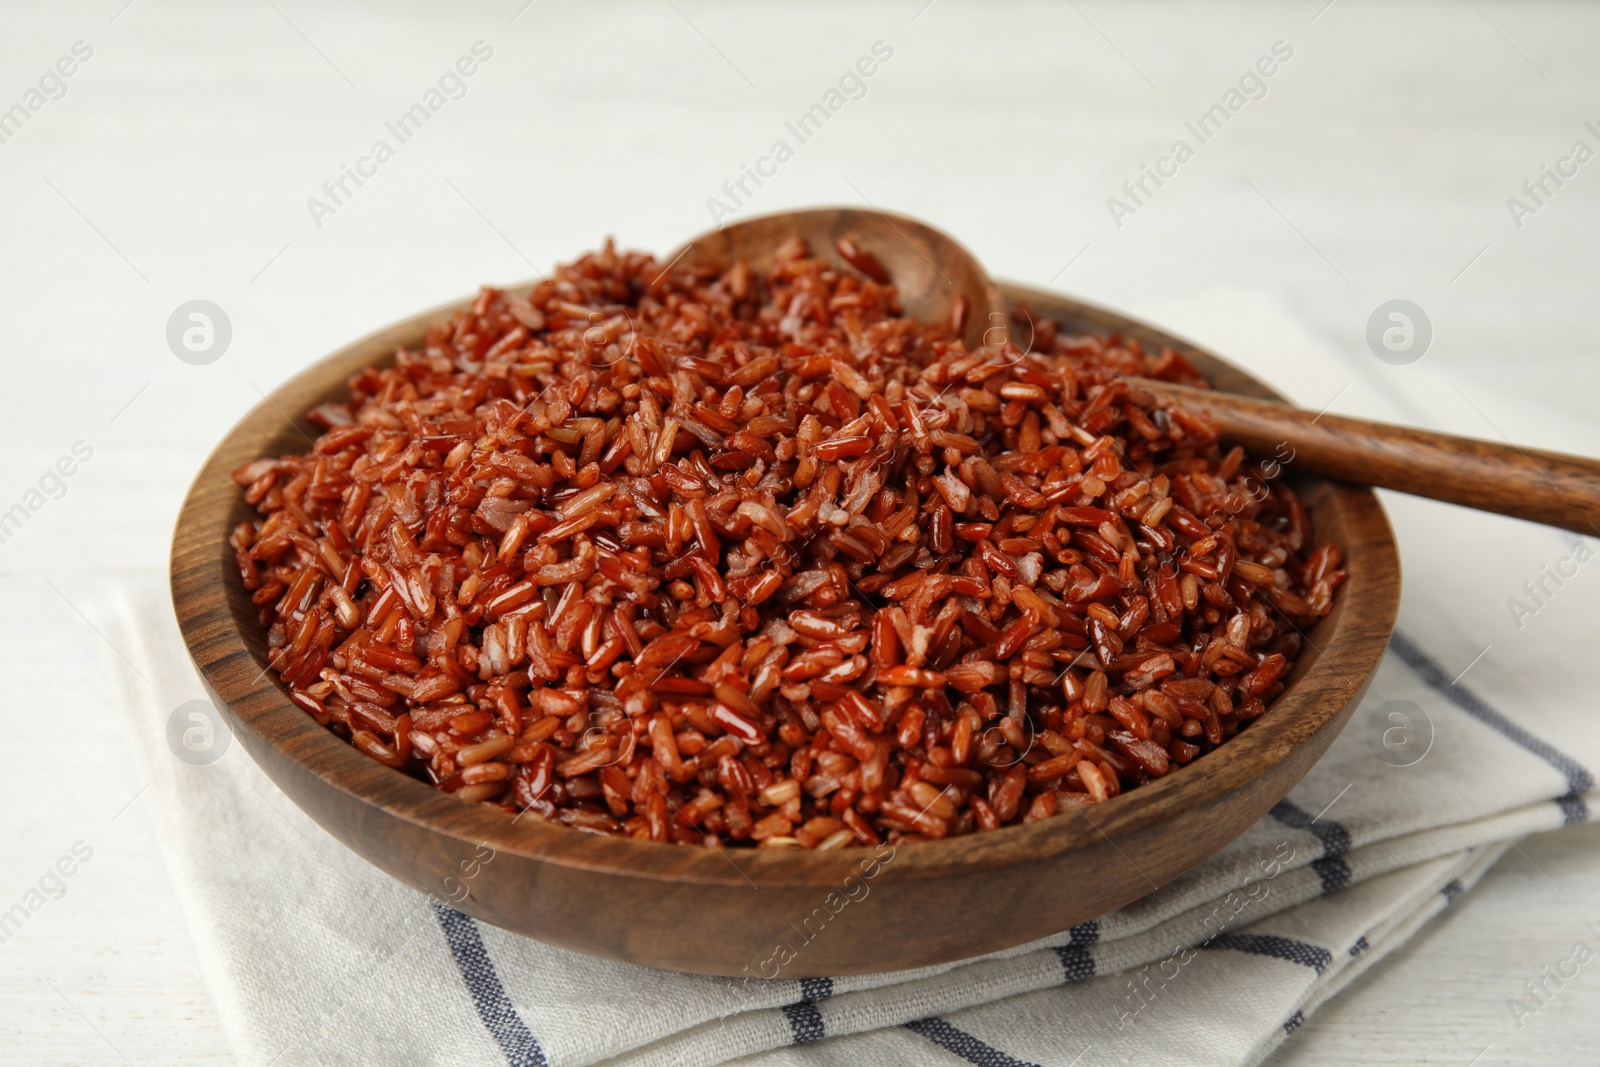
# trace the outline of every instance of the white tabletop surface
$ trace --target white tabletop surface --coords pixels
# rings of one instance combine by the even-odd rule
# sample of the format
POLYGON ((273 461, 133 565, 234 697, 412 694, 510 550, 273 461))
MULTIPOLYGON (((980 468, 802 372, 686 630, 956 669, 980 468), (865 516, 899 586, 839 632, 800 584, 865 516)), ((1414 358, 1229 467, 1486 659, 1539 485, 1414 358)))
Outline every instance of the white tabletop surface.
MULTIPOLYGON (((0 726, 6 769, 0 780, 0 910, 21 899, 74 844, 93 854, 0 950, 0 1063, 225 1063, 231 1058, 159 851, 104 662, 109 650, 81 611, 112 582, 160 573, 176 505, 209 446, 266 391, 312 359, 367 330, 489 282, 516 282, 605 238, 660 251, 712 224, 709 201, 782 138, 797 150, 736 208, 741 215, 819 203, 869 203, 925 217, 965 240, 998 276, 1060 288, 1162 323, 1250 362, 1251 322, 1220 326, 1204 310, 1221 299, 1287 310, 1326 345, 1370 358, 1375 383, 1403 394, 1414 421, 1450 431, 1600 455, 1593 320, 1600 227, 1600 160, 1561 164, 1579 139, 1600 150, 1599 9, 1548 4, 1406 3, 981 5, 936 0, 772 6, 653 0, 593 6, 549 0, 371 7, 292 0, 100 0, 0 8, 0 120, 0 135, 0 513, 21 501, 31 516, 0 545, 0 726), (1278 41, 1293 54, 1164 184, 1117 221, 1106 202, 1168 149, 1278 41), (1424 364, 1394 368, 1366 355, 1365 322, 1379 303, 1403 296, 1426 309, 1436 336, 1424 364), (216 363, 190 366, 168 349, 167 319, 181 303, 200 297, 225 309, 233 340, 216 363), (804 145, 785 130, 879 42, 893 53, 804 145), (490 54, 404 145, 385 130, 479 42, 490 54), (395 152, 318 219, 306 204, 382 138, 395 152), (1520 188, 1547 164, 1577 171, 1531 202, 1520 188), (93 454, 58 484, 44 474, 79 442, 93 454), (1537 209, 1512 218, 1511 196, 1537 209)), ((1587 972, 1518 1030, 1505 1002, 1600 919, 1600 830, 1589 826, 1528 842, 1421 936, 1314 1017, 1276 1056, 1275 1063, 1594 1063, 1600 1036, 1600 978, 1587 972)), ((1320 398, 1279 383, 1303 402, 1355 414, 1385 411, 1371 385, 1320 398)), ((1600 578, 1584 573, 1563 612, 1591 626, 1600 578)), ((1482 619, 1504 630, 1504 590, 1483 591, 1482 619)), ((1527 526, 1530 571, 1559 542, 1527 526)))

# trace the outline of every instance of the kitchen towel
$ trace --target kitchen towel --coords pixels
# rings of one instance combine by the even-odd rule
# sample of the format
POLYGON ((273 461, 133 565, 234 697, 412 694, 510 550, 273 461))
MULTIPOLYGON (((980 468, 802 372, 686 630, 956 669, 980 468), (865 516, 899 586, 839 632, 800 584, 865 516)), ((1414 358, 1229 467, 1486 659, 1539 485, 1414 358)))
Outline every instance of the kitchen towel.
POLYGON ((170 864, 234 1048, 245 1064, 365 1063, 710 1065, 749 1056, 749 1063, 972 1063, 996 1067, 1174 1060, 1226 1064, 1255 1062, 1296 1028, 1307 1012, 1455 898, 1520 837, 1585 819, 1595 799, 1583 741, 1538 732, 1451 680, 1421 645, 1398 633, 1358 716, 1290 797, 1211 860, 1132 905, 1042 941, 963 964, 870 976, 762 980, 684 975, 589 958, 491 928, 397 883, 356 857, 299 812, 233 743, 212 764, 185 763, 169 743, 169 720, 200 692, 168 608, 156 590, 130 594, 104 627, 130 662, 118 663, 170 864))

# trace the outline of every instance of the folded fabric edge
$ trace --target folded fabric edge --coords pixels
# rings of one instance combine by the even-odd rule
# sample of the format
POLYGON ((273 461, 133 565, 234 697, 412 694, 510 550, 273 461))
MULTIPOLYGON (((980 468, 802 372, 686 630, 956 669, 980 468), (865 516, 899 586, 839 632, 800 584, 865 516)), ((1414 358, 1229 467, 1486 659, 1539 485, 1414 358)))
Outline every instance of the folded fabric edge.
MULTIPOLYGON (((946 1019, 966 1009, 989 1007, 1015 997, 1098 978, 1124 974, 1142 965, 1138 962, 1099 972, 1090 953, 1092 933, 1080 933, 1081 944, 1039 954, 1030 960, 989 960, 960 983, 939 982, 943 975, 927 976, 914 982, 830 996, 827 979, 812 979, 811 995, 783 1008, 750 1010, 695 1026, 595 1063, 613 1067, 653 1067, 667 1064, 702 1067, 812 1042, 922 1023, 955 1026, 946 1019), (886 996, 901 1002, 888 1021, 868 1026, 851 1026, 850 1018, 881 1017, 886 996), (829 1009, 825 1023, 820 1010, 825 1001, 829 1009)), ((1507 846, 1465 851, 1422 889, 1383 908, 1364 939, 1378 950, 1363 966, 1400 944, 1383 931, 1430 904, 1449 885, 1453 896, 1472 884, 1507 846)), ((1322 1001, 1310 1002, 1323 980, 1332 981, 1361 955, 1333 948, 1307 944, 1263 930, 1273 917, 1264 916, 1211 947, 1285 958, 1311 952, 1328 959, 1301 1003, 1289 1007, 1285 1022, 1299 1012, 1306 1016, 1322 1001)), ((997 1050, 992 1056, 975 1040, 955 1043, 974 1050, 976 1064, 1018 1063, 997 1050)), ((1146 965, 1171 951, 1168 945, 1141 958, 1146 965)), ((1261 1055, 1276 1045, 1263 1043, 1261 1055)), ((1278 1031, 1278 1042, 1288 1031, 1278 1031)))
POLYGON ((1378 923, 1346 951, 1347 958, 1342 965, 1314 984, 1301 1004, 1284 1022, 1282 1028, 1266 1034, 1246 1067, 1255 1067, 1300 1031, 1302 1026, 1322 1007, 1399 948, 1412 940, 1426 926, 1476 885, 1512 846, 1511 842, 1499 841, 1474 850, 1468 854, 1460 870, 1450 874, 1430 890, 1417 895, 1409 904, 1378 923))
POLYGON ((102 658, 116 679, 129 742, 158 802, 152 806, 159 853, 185 919, 185 927, 201 963, 201 978, 220 1019, 229 1046, 241 1062, 267 1062, 273 1054, 258 1046, 246 1007, 227 979, 226 955, 212 924, 205 921, 208 907, 198 888, 203 881, 187 871, 193 859, 186 853, 173 815, 179 800, 172 768, 155 747, 156 714, 160 714, 150 679, 139 675, 136 666, 114 650, 124 648, 139 662, 152 667, 156 661, 149 641, 164 626, 176 626, 172 620, 155 615, 144 598, 132 596, 119 585, 106 597, 86 604, 87 613, 109 637, 102 658))
MULTIPOLYGON (((820 978, 800 980, 798 996, 786 1003, 764 1002, 691 1022, 644 1047, 679 1041, 693 1042, 695 1035, 722 1030, 724 1039, 738 1046, 746 1035, 769 1034, 781 1014, 784 1029, 798 1038, 823 1031, 819 1006, 824 1000, 835 1006, 868 1001, 919 983, 947 982, 952 988, 982 990, 964 997, 937 997, 928 1002, 942 1014, 1070 981, 1125 972, 1156 961, 1178 944, 1192 946, 1205 940, 1207 932, 1238 935, 1288 910, 1335 895, 1323 890, 1315 873, 1302 869, 1285 875, 1302 878, 1300 884, 1262 898, 1241 927, 1226 922, 1218 929, 1206 923, 1232 893, 1194 909, 1169 916, 1146 929, 1108 940, 1100 936, 1097 922, 1089 921, 1067 932, 1059 945, 1035 946, 902 975, 895 980, 838 991, 839 980, 820 978)), ((1403 844, 1393 839, 1347 854, 1356 873, 1341 888, 1352 888, 1384 875, 1503 842, 1506 823, 1519 839, 1551 819, 1545 802, 1525 810, 1526 820, 1502 817, 1496 824, 1482 823, 1444 827, 1437 833, 1412 834, 1403 844), (1363 854, 1369 851, 1384 853, 1370 863, 1363 854)))

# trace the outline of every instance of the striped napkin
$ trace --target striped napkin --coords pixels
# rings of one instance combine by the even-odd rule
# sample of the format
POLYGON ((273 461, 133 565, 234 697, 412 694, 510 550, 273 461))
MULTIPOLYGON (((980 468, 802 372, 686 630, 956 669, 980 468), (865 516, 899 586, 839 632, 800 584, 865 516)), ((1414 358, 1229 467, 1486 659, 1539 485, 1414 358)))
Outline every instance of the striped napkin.
POLYGON ((1586 820, 1596 799, 1591 768, 1600 766, 1600 736, 1582 720, 1592 692, 1556 664, 1580 650, 1577 628, 1550 628, 1534 636, 1470 633, 1471 598, 1519 591, 1531 558, 1569 558, 1575 538, 1435 505, 1405 503, 1400 532, 1408 573, 1401 625, 1364 703, 1333 747, 1288 798, 1211 860, 1134 904, 1030 945, 959 964, 872 976, 751 980, 677 974, 585 957, 496 930, 402 886, 355 856, 299 812, 223 732, 197 748, 185 741, 203 695, 161 588, 127 586, 100 611, 103 630, 137 668, 113 659, 151 788, 163 845, 234 1051, 244 1064, 676 1065, 954 1065, 1063 1067, 1127 1062, 1258 1063, 1319 1006, 1448 906, 1523 836, 1586 820), (1488 640, 1495 653, 1466 662, 1488 640))

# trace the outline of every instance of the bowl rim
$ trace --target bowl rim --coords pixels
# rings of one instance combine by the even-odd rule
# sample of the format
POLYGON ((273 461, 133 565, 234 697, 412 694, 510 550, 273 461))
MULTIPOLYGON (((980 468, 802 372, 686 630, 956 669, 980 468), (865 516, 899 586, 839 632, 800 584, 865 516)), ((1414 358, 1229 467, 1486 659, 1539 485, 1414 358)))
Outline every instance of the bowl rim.
MULTIPOLYGON (((290 701, 235 614, 249 604, 227 548, 228 533, 247 511, 230 475, 237 466, 271 452, 290 427, 306 435, 305 409, 342 391, 349 376, 363 366, 392 359, 395 348, 415 344, 426 327, 473 303, 471 296, 426 310, 369 334, 312 363, 263 398, 225 435, 203 464, 184 499, 173 533, 170 579, 175 611, 189 656, 232 725, 334 788, 389 816, 476 846, 565 867, 684 884, 773 886, 834 885, 856 871, 867 849, 823 851, 684 846, 597 835, 461 800, 379 763, 319 725, 290 701)), ((1064 852, 1120 840, 1250 784, 1331 722, 1364 691, 1388 644, 1399 602, 1399 557, 1393 534, 1374 491, 1307 475, 1290 475, 1339 511, 1353 543, 1340 544, 1347 560, 1359 559, 1316 631, 1326 639, 1302 652, 1283 692, 1263 716, 1218 749, 1158 780, 1093 806, 1044 820, 938 841, 895 845, 895 862, 882 867, 878 881, 913 882, 1048 859, 1064 852)), ((998 280, 1006 299, 1040 309, 1041 315, 1178 349, 1224 390, 1282 400, 1269 386, 1204 348, 1106 308, 1048 291, 998 280)), ((532 282, 502 288, 525 294, 532 282)))

